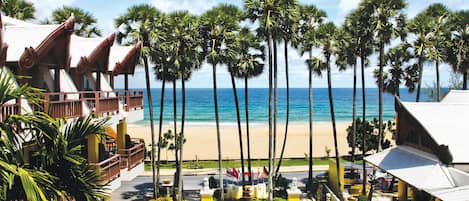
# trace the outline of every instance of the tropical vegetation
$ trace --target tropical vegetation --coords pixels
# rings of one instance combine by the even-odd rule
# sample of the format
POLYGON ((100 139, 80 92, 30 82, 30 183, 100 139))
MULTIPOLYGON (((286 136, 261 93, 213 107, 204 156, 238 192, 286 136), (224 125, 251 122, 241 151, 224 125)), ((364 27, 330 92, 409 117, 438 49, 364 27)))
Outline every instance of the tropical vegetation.
MULTIPOLYGON (((405 0, 364 0, 346 16, 343 24, 339 26, 327 21, 327 14, 313 5, 302 5, 296 0, 244 0, 242 9, 228 4, 222 4, 212 8, 199 16, 194 15, 186 11, 162 12, 147 4, 133 6, 115 20, 118 42, 124 44, 142 42, 141 56, 144 66, 152 136, 151 164, 153 173, 153 197, 158 198, 161 149, 168 148, 174 150, 176 161, 176 180, 173 195, 175 199, 182 200, 182 176, 186 98, 185 84, 195 70, 199 69, 204 62, 212 66, 214 114, 217 131, 219 186, 223 191, 223 169, 221 136, 219 122, 217 87, 217 73, 220 67, 227 67, 231 80, 236 108, 241 166, 244 173, 246 160, 248 172, 252 172, 251 148, 249 123, 248 80, 262 73, 267 63, 269 92, 268 101, 269 146, 268 153, 269 200, 273 200, 273 187, 280 177, 278 173, 284 157, 285 145, 288 138, 290 98, 289 93, 289 55, 292 49, 305 56, 309 80, 308 85, 309 115, 308 192, 313 181, 313 76, 326 72, 336 164, 340 163, 338 149, 332 86, 332 68, 334 63, 341 71, 353 68, 352 125, 347 130, 352 159, 355 160, 356 148, 362 151, 362 157, 371 150, 380 151, 390 145, 385 137, 385 130, 392 132, 392 123, 385 123, 383 119, 383 93, 387 92, 399 97, 401 87, 407 87, 410 93, 416 90, 416 102, 420 101, 425 64, 435 64, 436 100, 440 100, 440 65, 447 62, 455 72, 462 75, 463 90, 467 88, 467 69, 469 58, 468 11, 451 11, 442 4, 433 4, 410 20, 405 14, 406 4, 405 0), (286 106, 285 128, 280 156, 277 162, 277 148, 278 92, 279 84, 278 69, 279 63, 278 48, 283 46, 285 64, 286 106), (376 54, 375 76, 378 89, 378 118, 367 122, 365 84, 365 67, 373 66, 371 61, 376 54), (149 69, 152 64, 155 71, 155 79, 162 81, 158 136, 155 135, 149 69), (172 83, 174 134, 162 132, 166 83, 172 83), (236 79, 244 80, 244 114, 246 129, 243 135, 241 123, 242 116, 237 93, 236 79), (177 117, 176 83, 180 80, 182 104, 181 118, 177 117), (359 69, 361 73, 361 119, 357 113, 357 86, 359 69), (181 119, 180 129, 176 122, 181 119), (246 148, 247 158, 243 157, 246 148)), ((85 200, 91 200, 102 196, 102 187, 94 184, 99 175, 88 166, 77 166, 85 160, 80 157, 81 146, 77 141, 92 132, 100 134, 103 123, 87 117, 68 124, 39 113, 21 116, 12 116, 2 122, 0 146, 12 152, 2 152, 0 185, 6 190, 0 197, 7 199, 22 199, 33 200, 56 199, 65 196, 85 200), (23 126, 35 135, 32 142, 49 144, 38 152, 39 163, 27 167, 15 153, 21 149, 18 139, 10 137, 18 131, 13 125, 23 126), (56 182, 59 178, 72 174, 85 175, 87 180, 78 181, 56 182), (87 193, 75 192, 78 187, 87 189, 87 193), (74 166, 62 172, 54 168, 74 166), (44 154, 51 154, 54 160, 46 160, 44 154)), ((64 7, 54 11, 51 22, 60 23, 73 13, 79 26, 75 33, 82 36, 99 36, 100 32, 96 27, 96 19, 89 13, 78 8, 64 7)), ((21 19, 34 19, 34 5, 21 0, 3 0, 2 9, 5 15, 21 19)), ((26 86, 20 86, 14 89, 0 85, 5 92, 0 99, 3 104, 35 90, 26 86)), ((252 182, 252 174, 246 181, 243 174, 243 184, 252 182)))

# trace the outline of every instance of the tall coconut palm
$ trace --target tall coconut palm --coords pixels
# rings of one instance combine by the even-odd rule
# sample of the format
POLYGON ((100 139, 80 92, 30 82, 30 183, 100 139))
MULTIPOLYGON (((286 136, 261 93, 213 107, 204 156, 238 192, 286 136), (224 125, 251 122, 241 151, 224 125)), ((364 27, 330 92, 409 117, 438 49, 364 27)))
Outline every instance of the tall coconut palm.
POLYGON ((387 53, 384 56, 386 61, 390 66, 387 73, 386 71, 383 76, 384 91, 394 95, 395 96, 400 97, 400 92, 399 88, 403 82, 410 92, 414 92, 417 74, 417 69, 415 69, 415 65, 406 66, 411 59, 412 59, 412 55, 409 51, 410 45, 406 43, 402 43, 395 47, 389 49, 387 53))
POLYGON ((447 44, 446 51, 447 57, 446 62, 452 65, 454 71, 459 72, 463 75, 463 89, 467 91, 467 85, 469 61, 469 26, 466 19, 469 19, 469 11, 460 11, 452 14, 451 16, 449 24, 452 24, 452 36, 451 41, 447 44))
POLYGON ((422 11, 427 15, 431 17, 431 25, 432 29, 429 35, 429 40, 430 47, 428 52, 428 56, 429 60, 435 62, 436 80, 436 97, 437 97, 436 101, 440 101, 440 79, 439 66, 440 62, 446 60, 446 56, 444 53, 445 44, 449 41, 451 37, 449 29, 447 22, 449 13, 448 9, 442 4, 437 3, 430 5, 426 10, 422 11))
MULTIPOLYGON (((115 25, 119 30, 116 38, 118 43, 133 41, 143 41, 142 55, 145 71, 146 89, 148 104, 152 140, 151 147, 151 154, 153 178, 153 197, 156 198, 159 187, 159 178, 156 178, 155 172, 155 151, 156 147, 154 129, 153 106, 151 91, 148 61, 148 49, 151 43, 151 31, 156 31, 159 29, 151 29, 154 25, 155 19, 159 19, 162 13, 152 6, 145 4, 133 6, 127 9, 126 13, 118 17, 115 21, 115 25)), ((159 168, 159 162, 156 166, 159 168)))
MULTIPOLYGON (((357 60, 359 47, 358 45, 358 41, 356 38, 352 37, 352 33, 348 32, 349 28, 344 28, 337 31, 336 43, 337 43, 334 53, 336 60, 336 64, 341 71, 346 70, 350 65, 353 69, 353 85, 352 108, 352 144, 351 159, 353 165, 355 161, 355 155, 356 133, 356 100, 357 78, 357 60)), ((343 26, 350 26, 350 22, 346 20, 343 26)))
MULTIPOLYGON (((334 143, 336 163, 336 171, 340 173, 340 159, 338 149, 336 126, 334 109, 331 78, 331 72, 330 63, 331 57, 334 52, 335 40, 337 29, 332 22, 328 22, 319 26, 316 32, 316 36, 317 38, 316 42, 316 46, 321 49, 321 55, 309 61, 309 68, 313 68, 315 72, 319 75, 321 75, 321 71, 325 69, 327 71, 328 93, 331 119, 332 123, 334 143)), ((337 178, 339 192, 341 188, 341 179, 337 178)), ((342 197, 341 191, 339 193, 339 197, 342 197)))
MULTIPOLYGON (((195 16, 186 11, 176 11, 168 15, 169 32, 173 34, 167 35, 165 39, 174 43, 176 48, 174 52, 175 57, 173 64, 181 76, 182 100, 181 129, 179 138, 184 140, 184 131, 186 99, 185 82, 189 77, 193 70, 200 68, 202 60, 206 57, 202 53, 202 46, 203 42, 199 32, 199 19, 195 16)), ((178 196, 178 201, 183 199, 182 191, 183 193, 182 176, 183 148, 183 144, 181 141, 179 149, 179 161, 177 169, 177 182, 178 196)))
POLYGON ((4 0, 2 5, 2 9, 1 9, 5 15, 14 18, 21 20, 35 19, 34 14, 35 16, 35 9, 33 3, 28 2, 24 0, 4 0))
POLYGON ((274 39, 272 30, 275 25, 277 19, 279 14, 278 10, 280 1, 276 0, 246 0, 244 3, 244 8, 246 13, 246 17, 253 22, 258 21, 260 25, 259 32, 258 30, 259 35, 265 35, 268 48, 269 77, 269 144, 269 151, 268 155, 269 161, 269 172, 268 176, 269 180, 268 187, 268 201, 273 200, 273 178, 272 180, 273 172, 273 143, 274 129, 277 125, 273 125, 273 121, 272 114, 273 113, 272 106, 273 100, 272 96, 273 82, 272 78, 273 76, 273 47, 274 39))
POLYGON ((414 34, 416 38, 411 44, 413 49, 414 55, 417 59, 417 63, 416 64, 418 68, 418 79, 416 97, 416 102, 420 102, 421 87, 423 71, 423 64, 427 59, 428 39, 428 35, 431 29, 430 24, 430 20, 429 16, 423 14, 419 14, 410 21, 407 26, 408 31, 414 34))
POLYGON ((86 37, 101 36, 101 30, 98 29, 97 24, 97 19, 90 13, 82 9, 77 7, 64 6, 56 9, 52 12, 52 18, 49 22, 57 24, 64 23, 62 22, 66 21, 73 13, 75 21, 75 34, 86 37))
MULTIPOLYGON (((370 20, 371 16, 369 10, 371 9, 366 4, 362 3, 359 7, 347 16, 345 21, 345 25, 344 27, 345 31, 351 34, 352 38, 356 38, 358 45, 358 55, 360 58, 361 80, 362 96, 362 117, 363 121, 366 121, 366 99, 365 76, 365 68, 369 63, 367 58, 372 54, 372 39, 373 35, 372 33, 370 20)), ((366 195, 366 175, 366 164, 363 159, 362 164, 363 181, 362 186, 362 195, 366 195)), ((362 135, 361 144, 363 150, 366 150, 366 142, 365 135, 362 135)), ((365 156, 366 152, 364 151, 362 153, 362 158, 365 156)))
POLYGON ((286 92, 286 106, 285 129, 284 136, 281 150, 276 170, 274 175, 278 180, 279 172, 284 155, 287 140, 288 132, 289 121, 290 105, 290 94, 288 60, 288 51, 289 43, 296 44, 297 42, 297 38, 299 15, 299 2, 296 0, 291 0, 287 1, 281 1, 281 10, 279 22, 278 26, 280 34, 280 38, 283 42, 284 46, 285 72, 286 92))
MULTIPOLYGON (((248 84, 248 79, 255 77, 261 74, 264 68, 264 64, 263 62, 265 58, 264 51, 265 47, 261 45, 260 38, 256 37, 248 28, 244 27, 239 32, 235 37, 235 43, 231 44, 235 46, 231 49, 233 49, 235 54, 230 58, 230 62, 228 64, 228 68, 232 77, 243 78, 244 80, 244 97, 246 129, 247 149, 248 172, 252 172, 251 159, 250 140, 249 123, 248 84)), ((250 184, 252 185, 253 181, 252 175, 250 175, 248 179, 250 184)))
POLYGON ((389 43, 394 38, 398 36, 404 37, 405 16, 401 11, 407 6, 403 0, 393 0, 389 1, 381 0, 371 0, 369 1, 365 1, 365 4, 369 4, 373 8, 371 16, 371 20, 373 29, 375 34, 375 41, 377 49, 379 52, 378 86, 379 90, 379 106, 378 131, 380 140, 378 146, 378 151, 382 151, 383 127, 383 118, 382 120, 383 112, 383 71, 385 64, 384 53, 385 45, 389 43))
POLYGON ((312 51, 317 39, 315 34, 316 30, 326 17, 326 13, 313 5, 300 5, 300 13, 299 28, 298 32, 299 36, 299 40, 298 44, 301 55, 307 52, 308 54, 308 59, 306 62, 308 65, 309 84, 308 86, 309 108, 309 155, 308 186, 307 190, 309 191, 310 195, 312 195, 311 188, 310 188, 313 181, 313 141, 313 102, 312 83, 313 69, 309 67, 309 63, 313 60, 312 51))
MULTIPOLYGON (((223 181, 221 143, 221 138, 219 126, 218 101, 217 96, 217 91, 216 68, 217 64, 227 63, 230 45, 229 44, 234 42, 233 36, 235 31, 239 28, 239 20, 241 16, 241 11, 236 6, 230 5, 224 5, 222 4, 207 11, 201 16, 200 21, 201 32, 204 42, 203 48, 205 52, 207 62, 212 65, 213 81, 214 102, 215 120, 217 133, 218 165, 220 187, 220 191, 223 192, 223 181)), ((224 197, 222 192, 221 199, 223 201, 224 197)))

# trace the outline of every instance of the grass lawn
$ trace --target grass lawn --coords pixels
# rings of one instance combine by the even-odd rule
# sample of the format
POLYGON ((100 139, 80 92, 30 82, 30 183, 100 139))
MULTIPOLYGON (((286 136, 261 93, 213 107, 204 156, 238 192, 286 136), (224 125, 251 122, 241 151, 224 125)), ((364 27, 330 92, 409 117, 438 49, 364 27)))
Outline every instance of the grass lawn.
MULTIPOLYGON (((187 161, 183 163, 183 168, 188 169, 214 168, 218 168, 218 161, 209 161, 187 161)), ((308 165, 308 160, 302 159, 284 159, 282 162, 282 166, 303 166, 308 165)), ((236 167, 237 168, 242 166, 240 160, 223 160, 223 167, 228 168, 236 167)), ((268 166, 268 160, 251 160, 252 167, 259 167, 268 166)), ((328 165, 328 159, 322 159, 318 158, 313 160, 313 165, 328 165)), ((163 169, 171 169, 175 168, 175 162, 164 163, 163 161, 160 167, 163 169)), ((146 162, 145 167, 145 171, 151 171, 151 164, 146 162)), ((247 169, 247 160, 245 163, 247 169)), ((340 159, 344 162, 345 160, 340 159)), ((358 162, 360 161, 355 161, 358 162)))

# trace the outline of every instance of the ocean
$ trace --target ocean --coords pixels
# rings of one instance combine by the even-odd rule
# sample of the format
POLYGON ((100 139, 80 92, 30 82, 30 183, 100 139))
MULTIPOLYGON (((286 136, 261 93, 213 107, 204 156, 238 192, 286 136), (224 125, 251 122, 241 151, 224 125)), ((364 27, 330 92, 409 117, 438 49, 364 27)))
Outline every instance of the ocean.
MULTIPOLYGON (((215 125, 214 109, 213 104, 213 90, 210 88, 190 88, 186 90, 186 125, 215 125)), ((251 88, 249 91, 249 119, 252 124, 268 124, 268 88, 251 88)), ((308 122, 308 88, 294 88, 290 90, 290 116, 289 121, 292 123, 304 123, 308 122)), ((352 121, 352 100, 353 88, 334 88, 332 92, 336 118, 337 122, 347 123, 352 121)), ((219 116, 221 125, 236 125, 236 108, 234 103, 233 92, 231 88, 220 88, 218 92, 219 116)), ((313 100, 314 122, 327 122, 331 120, 330 113, 327 88, 313 88, 313 100)), ((366 88, 366 111, 367 119, 378 118, 378 88, 366 88)), ((172 88, 167 88, 165 92, 164 116, 163 118, 164 124, 171 124, 173 121, 173 99, 172 88)), ((383 109, 383 119, 388 120, 393 119, 395 115, 394 104, 394 96, 386 92, 383 98, 384 102, 383 109)), ((286 88, 278 89, 278 122, 281 123, 285 122, 286 110, 286 88)), ((151 89, 152 96, 155 124, 159 122, 160 103, 161 89, 151 89)), ((238 89, 239 102, 242 122, 245 123, 244 106, 244 88, 238 89)), ((408 93, 407 89, 401 89, 401 100, 414 102, 416 93, 408 93)), ((362 110, 362 100, 361 89, 357 89, 357 115, 361 118, 362 110)), ((148 102, 144 94, 145 100, 144 109, 145 119, 137 124, 149 124, 148 102)), ((177 89, 177 102, 178 122, 181 117, 181 89, 177 89)), ((433 99, 423 90, 421 96, 421 101, 430 101, 433 99)))

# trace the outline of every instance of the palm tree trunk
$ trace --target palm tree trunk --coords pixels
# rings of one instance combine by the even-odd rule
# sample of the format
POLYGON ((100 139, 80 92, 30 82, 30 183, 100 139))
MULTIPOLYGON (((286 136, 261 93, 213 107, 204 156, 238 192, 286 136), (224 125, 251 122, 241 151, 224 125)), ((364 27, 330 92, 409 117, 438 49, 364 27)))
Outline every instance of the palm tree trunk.
POLYGON ((272 170, 273 142, 273 136, 272 121, 273 123, 272 116, 272 42, 273 44, 272 38, 272 34, 270 29, 268 29, 268 47, 269 79, 269 112, 268 116, 269 122, 269 136, 268 163, 269 168, 268 179, 268 201, 272 201, 273 199, 273 193, 272 170))
POLYGON ((438 103, 440 100, 440 81, 439 66, 439 61, 437 58, 435 66, 436 70, 436 83, 437 81, 436 86, 437 84, 436 89, 437 87, 436 92, 436 99, 438 103))
POLYGON ((158 197, 160 176, 160 168, 161 154, 161 150, 160 143, 162 139, 162 131, 164 106, 165 86, 166 81, 165 79, 166 71, 166 67, 164 67, 163 74, 162 85, 161 90, 160 105, 159 124, 159 129, 157 147, 157 164, 156 183, 156 190, 157 188, 156 195, 155 199, 156 198, 158 197))
POLYGON ((395 96, 400 97, 400 94, 399 81, 397 78, 394 84, 395 86, 395 96))
MULTIPOLYGON (((331 117, 333 130, 334 143, 336 159, 336 169, 337 173, 340 173, 340 160, 338 149, 337 135, 336 128, 335 116, 334 109, 332 92, 331 77, 331 71, 329 61, 330 63, 330 56, 326 56, 327 67, 327 71, 328 89, 329 100, 331 117)), ((338 195, 340 199, 342 198, 341 185, 341 180, 339 177, 340 174, 338 174, 337 182, 339 191, 338 195)))
POLYGON ((380 44, 380 48, 379 59, 380 57, 379 66, 379 73, 378 77, 379 81, 379 87, 378 85, 379 91, 379 118, 378 127, 379 125, 378 132, 378 152, 381 152, 382 150, 382 146, 383 128, 382 130, 383 120, 382 118, 383 114, 383 78, 384 58, 384 42, 381 41, 380 44))
POLYGON ((181 81, 182 93, 182 104, 181 125, 181 133, 177 140, 180 141, 179 143, 175 142, 176 145, 179 146, 179 163, 177 168, 178 188, 178 199, 181 201, 183 200, 183 182, 182 173, 183 155, 184 133, 185 113, 186 102, 185 79, 184 75, 185 71, 185 67, 186 66, 182 65, 181 81))
MULTIPOLYGON (((312 83, 312 70, 309 66, 308 69, 309 83, 308 87, 309 107, 309 151, 308 172, 308 191, 310 191, 313 180, 313 156, 312 158, 313 152, 313 104, 312 83)), ((309 51, 309 59, 312 60, 312 51, 309 51)), ((311 196, 313 192, 309 192, 311 196)))
MULTIPOLYGON (((284 45, 284 50, 285 68, 286 88, 286 110, 285 129, 284 137, 283 141, 280 155, 276 170, 275 175, 278 175, 281 165, 284 155, 284 153, 286 145, 288 133, 289 118, 290 106, 289 84, 288 65, 288 44, 285 40, 284 45)), ((278 176, 277 179, 278 181, 278 176)))
MULTIPOLYGON (((274 80, 274 105, 273 134, 273 157, 272 168, 271 170, 275 167, 276 161, 276 157, 277 137, 277 127, 278 107, 278 79, 277 75, 278 73, 277 68, 278 70, 277 53, 277 42, 273 41, 274 55, 274 74, 273 72, 274 80)), ((271 171, 272 173, 274 178, 277 176, 274 171, 271 171)), ((272 180, 274 187, 275 185, 275 179, 272 180)))
MULTIPOLYGON (((247 146, 248 162, 248 171, 251 172, 252 172, 251 159, 250 140, 249 123, 249 119, 248 100, 248 78, 249 77, 245 76, 245 89, 244 87, 245 93, 245 109, 246 127, 247 146)), ((249 184, 252 185, 253 183, 252 175, 250 175, 249 178, 249 184)))
POLYGON ((366 139, 364 133, 366 130, 366 108, 365 79, 365 61, 366 59, 363 53, 362 53, 360 57, 361 67, 361 74, 362 94, 362 113, 363 123, 362 130, 363 128, 362 135, 361 144, 362 148, 362 179, 363 177, 362 184, 362 195, 366 195, 366 187, 367 181, 366 176, 367 178, 366 167, 366 163, 363 159, 365 157, 366 153, 366 139))
POLYGON ((357 63, 355 62, 353 66, 353 99, 352 124, 352 146, 351 161, 353 165, 355 161, 355 154, 356 136, 356 100, 357 82, 357 63))
POLYGON ((224 192, 223 183, 222 164, 221 141, 221 139, 219 125, 218 105, 217 96, 216 73, 216 65, 214 64, 212 65, 213 81, 213 94, 214 102, 215 118, 217 137, 217 141, 218 161, 218 168, 219 180, 219 184, 221 195, 221 201, 224 201, 224 192))
POLYGON ((418 58, 418 66, 419 70, 418 79, 417 94, 416 95, 416 102, 419 102, 420 100, 421 87, 423 71, 423 58, 424 57, 420 56, 418 58))
POLYGON ((467 90, 467 70, 463 72, 463 90, 467 90))
POLYGON ((151 92, 150 80, 148 62, 148 58, 145 56, 143 56, 145 71, 147 96, 149 108, 150 122, 151 136, 152 140, 151 147, 151 161, 152 165, 153 181, 153 197, 156 198, 157 194, 157 188, 155 170, 155 142, 154 125, 153 112, 153 108, 151 92))
MULTIPOLYGON (((176 143, 178 139, 177 128, 177 100, 176 79, 175 79, 171 82, 173 82, 173 114, 174 134, 174 141, 175 145, 177 145, 176 143)), ((178 177, 179 173, 178 174, 179 168, 179 163, 178 150, 178 146, 176 146, 174 147, 175 157, 175 165, 176 169, 174 181, 179 181, 178 177)), ((176 200, 176 187, 178 184, 177 182, 173 182, 173 187, 172 191, 173 200, 176 200)))
MULTIPOLYGON (((243 143, 241 126, 240 111, 238 97, 236 85, 233 73, 231 71, 230 74, 233 92, 235 104, 237 117, 238 133, 239 137, 240 151, 241 169, 244 174, 245 171, 244 158, 243 147, 243 143)), ((243 173, 242 175, 242 180, 244 186, 245 183, 245 177, 243 173)))

